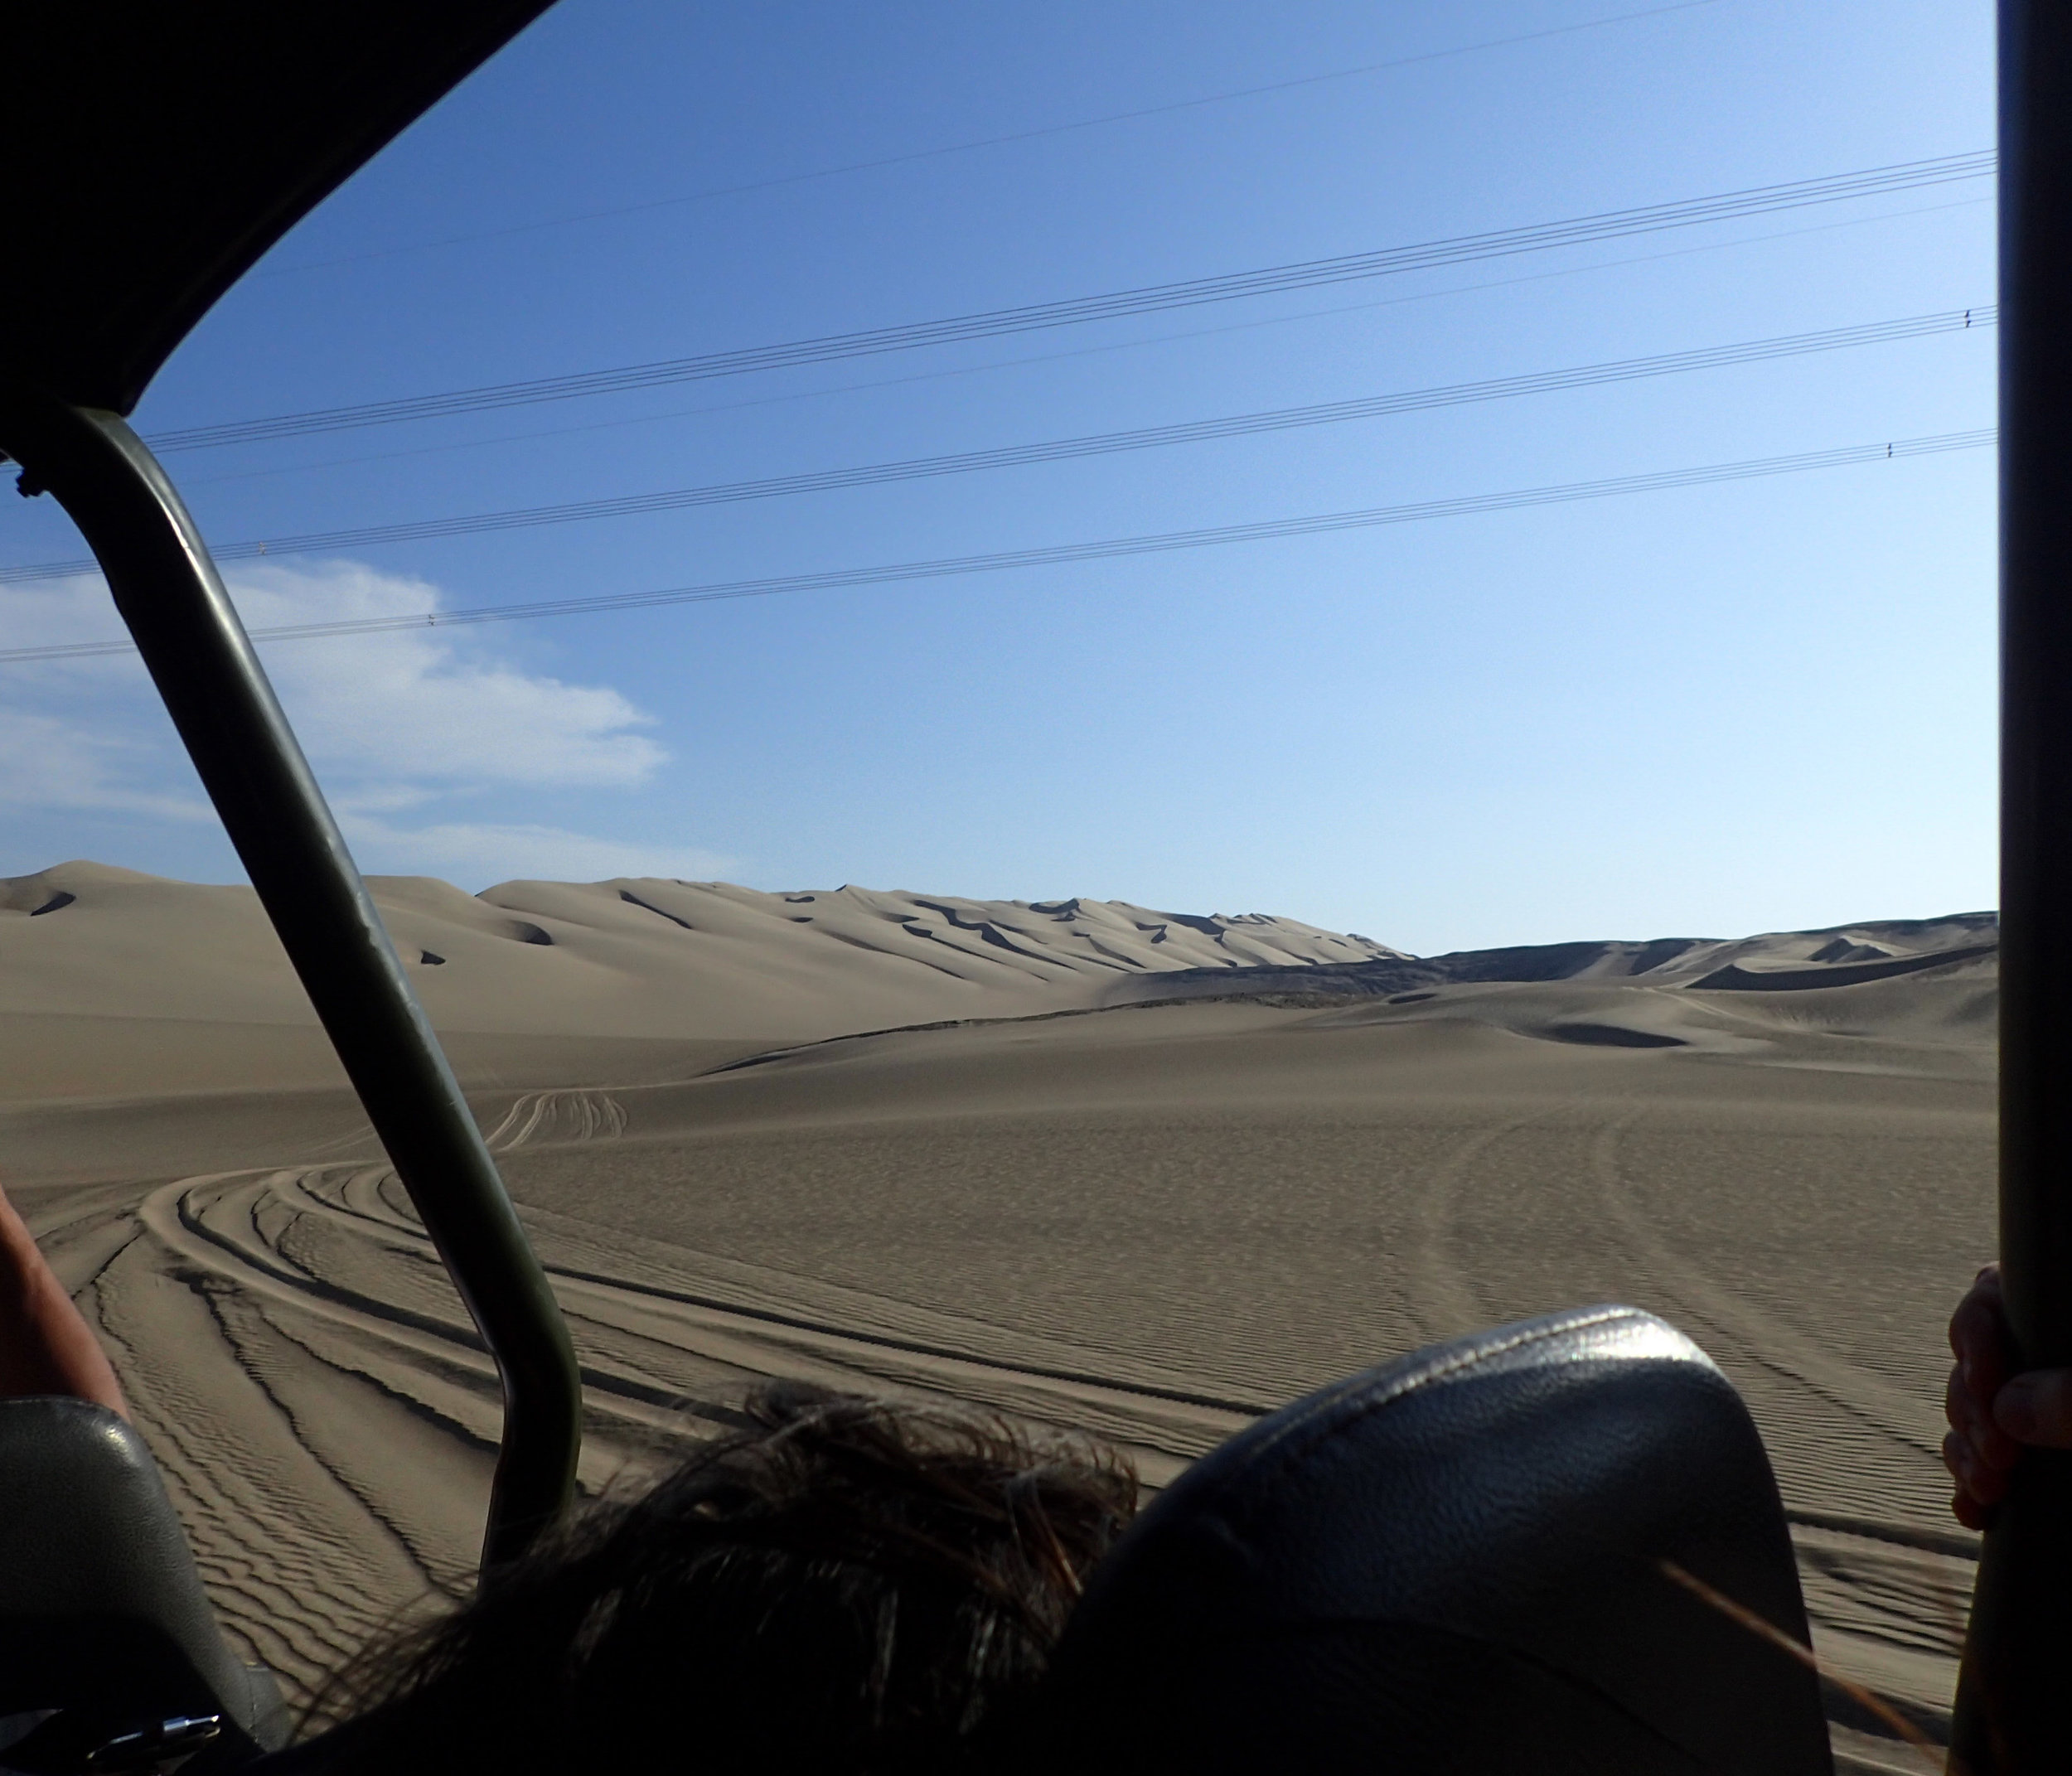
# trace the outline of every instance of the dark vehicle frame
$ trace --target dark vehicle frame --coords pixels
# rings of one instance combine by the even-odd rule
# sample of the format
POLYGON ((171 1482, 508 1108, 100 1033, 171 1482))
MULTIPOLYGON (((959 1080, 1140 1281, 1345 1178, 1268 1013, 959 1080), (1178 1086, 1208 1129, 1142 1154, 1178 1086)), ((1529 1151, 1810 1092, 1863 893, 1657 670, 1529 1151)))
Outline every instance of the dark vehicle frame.
MULTIPOLYGON (((569 1506, 581 1427, 581 1385, 572 1342, 486 1145, 191 518, 171 481, 124 420, 167 356, 211 307, 298 219, 540 12, 550 0, 317 0, 299 7, 217 0, 153 6, 74 0, 18 9, 5 25, 0 106, 15 152, 0 277, 0 457, 17 463, 23 494, 51 493, 78 524, 265 909, 501 1375, 506 1410, 483 1548, 487 1567, 516 1558, 569 1506)), ((2072 0, 2001 0, 2002 786, 2002 1246, 2012 1331, 2027 1365, 2072 1365, 2072 0)), ((1958 1702, 1955 1754, 1970 1775, 2072 1769, 2072 1712, 2060 1700, 2072 1661, 2072 1454, 2028 1459, 1985 1546, 1958 1702)), ((1115 1690, 1091 1672, 1128 1668, 1140 1695, 1178 1681, 1082 1648, 1130 1644, 1127 1590, 1119 1580, 1065 1662, 1067 1697, 1115 1690)), ((1208 1458, 1194 1490, 1244 1486, 1278 1430, 1208 1458)), ((1587 1366, 1598 1322, 1567 1322, 1526 1345, 1587 1366)), ((1138 1569, 1188 1541, 1164 1503, 1138 1569)), ((1342 1387, 1303 1424, 1365 1422, 1342 1387)), ((70 1418, 37 1432, 38 1448, 104 1435, 70 1418)), ((1486 1338, 1460 1361, 1480 1374, 1515 1362, 1486 1338)), ((1400 1377, 1360 1382, 1359 1401, 1407 1399, 1400 1377)), ((1789 1686, 1794 1679, 1721 1669, 1718 1682, 1789 1686)), ((249 1758, 279 1734, 254 1727, 238 1741, 249 1758)), ((1126 1740, 1113 1695, 1094 1714, 1126 1740)), ((13 1607, 0 1573, 0 1619, 13 1607)))

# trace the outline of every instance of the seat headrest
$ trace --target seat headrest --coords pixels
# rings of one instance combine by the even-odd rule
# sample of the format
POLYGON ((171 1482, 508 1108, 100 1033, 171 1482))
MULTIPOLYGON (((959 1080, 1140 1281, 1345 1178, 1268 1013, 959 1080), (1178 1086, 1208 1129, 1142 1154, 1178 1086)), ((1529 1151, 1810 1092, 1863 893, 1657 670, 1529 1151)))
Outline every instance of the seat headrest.
POLYGON ((1672 1575, 1671 1566, 1803 1644, 1808 1628, 1775 1482, 1740 1399, 1700 1349, 1665 1322, 1633 1309, 1598 1306, 1522 1323, 1429 1348, 1320 1391, 1265 1419, 1203 1458, 1153 1503, 1098 1571, 1064 1634, 1028 1741, 1030 1769, 1339 1772, 1597 1776, 1703 1769, 1766 1776, 1828 1776, 1832 1766, 1816 1677, 1788 1653, 1672 1575))
POLYGON ((225 1643, 150 1451, 131 1425, 107 1409, 68 1397, 0 1399, 0 1716, 52 1709, 159 1719, 217 1714, 225 1718, 225 1741, 208 1755, 212 1766, 283 1740, 288 1725, 269 1677, 244 1667, 225 1643))

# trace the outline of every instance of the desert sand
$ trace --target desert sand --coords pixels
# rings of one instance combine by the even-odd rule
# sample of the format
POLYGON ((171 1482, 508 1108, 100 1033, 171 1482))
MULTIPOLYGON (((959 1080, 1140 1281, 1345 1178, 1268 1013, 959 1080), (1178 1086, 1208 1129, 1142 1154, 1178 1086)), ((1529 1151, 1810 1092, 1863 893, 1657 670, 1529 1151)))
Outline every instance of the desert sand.
MULTIPOLYGON (((1993 1239, 1995 922, 1988 914, 1726 941, 1584 943, 1424 959, 1283 918, 1184 917, 1105 902, 985 902, 854 888, 772 895, 712 883, 509 883, 476 898, 428 880, 374 885, 562 1297, 585 1363, 591 1424, 583 1484, 627 1483, 700 1421, 684 1407, 772 1374, 955 1396, 1114 1438, 1155 1484, 1254 1416, 1328 1379, 1458 1332, 1565 1305, 1621 1299, 1659 1312, 1698 1338, 1749 1401, 1778 1469, 1824 1659, 1934 1726, 1947 1706, 1976 1546, 1949 1517, 1937 1452, 1946 1313, 1993 1239)), ((8 1184, 108 1343, 231 1633, 303 1694, 370 1631, 472 1567, 498 1417, 493 1380, 250 895, 76 864, 0 884, 0 1155, 8 1184)))

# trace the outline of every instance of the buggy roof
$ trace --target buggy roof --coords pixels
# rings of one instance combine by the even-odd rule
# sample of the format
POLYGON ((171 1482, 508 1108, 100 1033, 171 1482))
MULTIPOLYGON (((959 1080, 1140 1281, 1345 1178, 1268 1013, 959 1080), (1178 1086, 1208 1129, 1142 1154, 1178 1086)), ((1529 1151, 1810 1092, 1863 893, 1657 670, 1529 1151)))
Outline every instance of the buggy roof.
POLYGON ((0 275, 0 378, 25 380, 69 402, 128 414, 161 365, 211 307, 275 240, 381 148, 550 4, 552 0, 27 0, 10 9, 0 52, 0 122, 12 151, 11 177, 0 209, 10 248, 0 275))

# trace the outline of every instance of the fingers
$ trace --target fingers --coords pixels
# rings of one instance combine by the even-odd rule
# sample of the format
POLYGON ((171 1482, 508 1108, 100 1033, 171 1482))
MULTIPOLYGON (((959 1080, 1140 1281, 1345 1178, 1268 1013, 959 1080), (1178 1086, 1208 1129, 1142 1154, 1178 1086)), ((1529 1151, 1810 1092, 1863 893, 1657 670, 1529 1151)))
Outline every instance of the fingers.
POLYGON ((1960 1430, 1953 1430, 1946 1435, 1942 1447, 1943 1459, 1957 1486, 1959 1503, 1965 1502, 1983 1507, 1995 1507, 2005 1496, 2009 1485, 2011 1464, 1994 1464, 1985 1460, 1975 1443, 1960 1430))
POLYGON ((1951 1318, 1949 1343, 1957 1359, 1946 1386, 1945 1411, 1953 1435, 1944 1457, 1961 1488, 1984 1504, 1996 1502, 2004 1488, 1982 1476, 2005 1472, 2020 1455, 2018 1441, 1994 1416, 1993 1402, 2008 1379, 2008 1353, 2000 1275, 1997 1265, 1983 1268, 1951 1318))
POLYGON ((2072 1370, 2034 1370, 2009 1379, 1992 1400, 1992 1420, 1998 1429, 2019 1444, 2058 1449, 2072 1449, 2072 1370))
POLYGON ((1953 1314, 1948 1333, 1968 1391, 1988 1401, 2007 1377, 2008 1357, 2004 1302, 1997 1265, 1982 1269, 1953 1314))
POLYGON ((1953 1434, 1982 1469, 2003 1473, 2012 1467, 2019 1457, 2021 1443, 1994 1415, 1995 1395, 1980 1395, 1964 1385, 1960 1370, 1952 1369, 1946 1385, 1945 1412, 1953 1434))
POLYGON ((1951 1319, 1949 1336, 1956 1360, 1946 1384, 1945 1410, 1951 1430, 1943 1444, 1943 1459, 1957 1485, 1952 1512, 1968 1527, 1982 1530, 1992 1520, 2007 1488, 2009 1472, 2020 1455, 2020 1443, 1994 1415, 1993 1402, 2007 1380, 2008 1363, 2003 1303, 1998 1266, 1991 1265, 1981 1270, 1951 1319))
POLYGON ((1989 1527, 2008 1488, 2011 1472, 2023 1445, 2072 1449, 2072 1370, 2030 1371, 2006 1382, 1984 1412, 1954 1370, 1949 1379, 1945 1404, 1953 1427, 1944 1440, 1941 1454, 1958 1488, 1951 1507, 1958 1522, 1978 1531, 1989 1527))
POLYGON ((1946 1414, 1953 1430, 1985 1466, 2001 1469, 2012 1464, 2019 1445, 2072 1449, 2072 1370, 2040 1370, 2012 1376, 2000 1270, 1995 1264, 1982 1269, 1951 1319, 1949 1340, 1958 1360, 1946 1392, 1946 1414))
POLYGON ((1959 1372, 1952 1369, 1946 1391, 1946 1409, 1952 1427, 1942 1444, 1942 1458, 1957 1487, 1951 1509, 1959 1522, 1968 1527, 1982 1530, 1990 1522, 2007 1489, 2010 1469, 2020 1448, 1992 1419, 1989 1403, 1974 1399, 1963 1386, 1959 1372))
POLYGON ((1992 1527, 1998 1516, 1997 1507, 1982 1505, 1960 1491, 1952 1500, 1951 1507, 1953 1515, 1963 1527, 1982 1533, 1992 1527))

